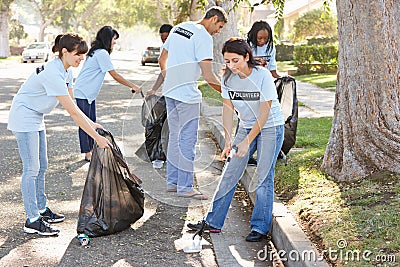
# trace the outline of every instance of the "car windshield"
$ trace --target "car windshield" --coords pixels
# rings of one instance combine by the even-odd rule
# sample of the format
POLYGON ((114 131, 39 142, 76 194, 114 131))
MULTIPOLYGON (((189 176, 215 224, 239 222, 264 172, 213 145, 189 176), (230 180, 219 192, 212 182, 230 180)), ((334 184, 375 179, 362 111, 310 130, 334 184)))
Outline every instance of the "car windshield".
POLYGON ((31 44, 26 48, 29 49, 41 49, 46 48, 46 45, 44 44, 31 44))

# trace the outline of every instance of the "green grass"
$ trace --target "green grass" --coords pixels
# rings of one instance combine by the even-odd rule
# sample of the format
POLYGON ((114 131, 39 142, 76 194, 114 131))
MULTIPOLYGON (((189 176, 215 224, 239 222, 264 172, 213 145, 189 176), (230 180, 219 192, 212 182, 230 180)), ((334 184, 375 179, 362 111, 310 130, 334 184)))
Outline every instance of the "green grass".
POLYGON ((202 92, 203 98, 206 102, 208 104, 212 106, 222 106, 222 98, 219 92, 218 92, 210 86, 204 81, 200 81, 199 84, 199 90, 202 92))
POLYGON ((295 66, 293 61, 277 61, 277 68, 278 72, 287 72, 289 70, 294 69, 298 69, 295 66))
MULTIPOLYGON (((295 79, 300 81, 309 83, 314 84, 323 88, 334 91, 336 90, 336 82, 337 80, 336 73, 311 73, 313 74, 301 75, 293 75, 295 79)), ((278 72, 286 72, 289 70, 295 70, 298 68, 294 65, 293 61, 279 61, 278 60, 277 65, 278 72)))
POLYGON ((400 255, 400 176, 389 173, 382 173, 351 183, 340 183, 328 176, 320 169, 330 132, 332 118, 318 118, 316 119, 299 119, 296 146, 288 156, 288 165, 286 166, 279 160, 276 167, 275 186, 276 195, 285 201, 291 211, 302 223, 311 239, 318 244, 319 249, 340 251, 338 247, 338 242, 345 240, 348 244, 342 252, 353 251, 367 252, 371 251, 370 262, 361 259, 357 260, 332 259, 329 261, 337 266, 399 266, 400 255), (380 265, 374 258, 382 255, 391 260, 396 259, 396 263, 387 262, 380 265))
POLYGON ((336 82, 337 80, 336 73, 314 73, 312 74, 294 76, 295 79, 300 81, 309 83, 314 84, 323 88, 328 89, 334 91, 336 90, 336 82))
POLYGON ((19 61, 21 60, 21 56, 9 56, 11 57, 4 58, 0 58, 0 63, 3 62, 15 61, 19 61))

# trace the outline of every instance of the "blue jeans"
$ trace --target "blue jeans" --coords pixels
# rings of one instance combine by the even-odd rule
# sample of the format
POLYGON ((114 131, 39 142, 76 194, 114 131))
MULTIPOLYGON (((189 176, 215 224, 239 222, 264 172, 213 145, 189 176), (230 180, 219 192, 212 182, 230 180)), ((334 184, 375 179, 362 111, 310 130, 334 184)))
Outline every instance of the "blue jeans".
POLYGON ((29 219, 33 220, 35 218, 39 217, 39 210, 43 210, 46 208, 45 181, 45 172, 48 166, 46 133, 44 131, 32 132, 14 132, 17 140, 19 151, 23 166, 21 188, 24 205, 25 210, 29 219))
POLYGON ((177 193, 182 195, 193 190, 195 148, 198 136, 198 130, 200 111, 200 103, 190 104, 166 97, 167 116, 169 128, 169 137, 167 155, 166 174, 167 172, 167 188, 172 188, 177 187, 177 193))
MULTIPOLYGON (((77 97, 76 101, 77 105, 84 114, 90 119, 94 122, 96 122, 96 108, 95 101, 94 101, 90 104, 89 104, 87 99, 78 99, 77 97)), ((79 127, 78 134, 79 132, 79 137, 81 153, 86 153, 92 151, 94 143, 94 142, 93 138, 88 135, 85 131, 80 128, 79 127)))
MULTIPOLYGON (((251 230, 265 235, 269 231, 272 220, 272 213, 274 197, 274 169, 279 152, 283 142, 283 137, 284 125, 279 126, 263 129, 251 144, 249 150, 245 156, 241 158, 237 157, 233 157, 228 165, 223 168, 227 167, 224 175, 221 179, 214 195, 213 200, 205 219, 210 226, 221 229, 223 225, 238 182, 242 175, 247 165, 249 154, 253 146, 257 146, 257 152, 259 156, 259 162, 257 166, 257 172, 258 176, 255 188, 249 188, 250 191, 256 190, 256 199, 250 223, 251 230)), ((251 129, 240 128, 234 140, 234 144, 239 144, 247 135, 251 129)))

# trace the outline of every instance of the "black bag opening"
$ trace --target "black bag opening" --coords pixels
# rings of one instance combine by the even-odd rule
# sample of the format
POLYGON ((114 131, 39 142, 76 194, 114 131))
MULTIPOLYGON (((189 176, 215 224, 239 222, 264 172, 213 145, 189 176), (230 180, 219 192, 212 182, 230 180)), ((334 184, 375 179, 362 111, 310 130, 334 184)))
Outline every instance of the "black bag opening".
MULTIPOLYGON (((296 139, 297 126, 298 118, 298 105, 296 89, 296 83, 294 78, 290 77, 282 77, 275 80, 275 84, 279 100, 284 117, 285 121, 284 140, 281 150, 286 156, 290 150, 294 146, 296 139)), ((284 155, 280 155, 281 158, 284 155)))
POLYGON ((145 128, 145 142, 141 146, 135 153, 138 157, 145 161, 150 162, 157 160, 166 161, 167 148, 169 131, 167 120, 167 113, 165 100, 164 96, 150 95, 144 101, 141 112, 142 120, 141 119, 142 124, 145 128))

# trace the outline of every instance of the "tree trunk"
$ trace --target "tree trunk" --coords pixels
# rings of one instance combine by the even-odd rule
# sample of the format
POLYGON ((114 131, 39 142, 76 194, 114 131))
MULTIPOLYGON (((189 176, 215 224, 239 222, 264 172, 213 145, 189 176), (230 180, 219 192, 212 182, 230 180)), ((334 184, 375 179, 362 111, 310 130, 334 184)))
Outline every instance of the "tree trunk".
POLYGON ((191 0, 190 3, 190 15, 189 17, 191 21, 197 21, 201 19, 203 15, 203 11, 200 9, 199 8, 198 0, 191 0))
POLYGON ((226 23, 221 31, 221 33, 213 35, 214 45, 214 61, 219 67, 213 69, 217 73, 215 74, 220 74, 220 67, 223 63, 223 57, 221 52, 224 43, 230 38, 238 35, 236 13, 232 8, 235 1, 226 0, 224 1, 217 1, 218 3, 216 5, 216 1, 209 1, 209 5, 208 8, 212 6, 217 5, 221 7, 227 12, 228 16, 228 23, 226 23))
POLYGON ((322 166, 324 171, 339 181, 352 181, 380 171, 387 171, 400 173, 400 63, 400 25, 398 21, 400 14, 400 6, 398 0, 383 0, 379 1, 371 0, 360 1, 352 0, 337 0, 339 48, 338 77, 334 118, 330 137, 322 166))
POLYGON ((9 11, 9 7, 7 6, 2 6, 4 7, 0 9, 0 58, 6 58, 10 56, 9 38, 8 23, 9 11))

